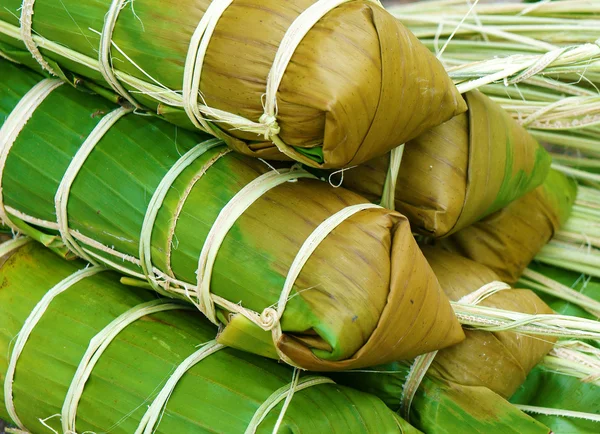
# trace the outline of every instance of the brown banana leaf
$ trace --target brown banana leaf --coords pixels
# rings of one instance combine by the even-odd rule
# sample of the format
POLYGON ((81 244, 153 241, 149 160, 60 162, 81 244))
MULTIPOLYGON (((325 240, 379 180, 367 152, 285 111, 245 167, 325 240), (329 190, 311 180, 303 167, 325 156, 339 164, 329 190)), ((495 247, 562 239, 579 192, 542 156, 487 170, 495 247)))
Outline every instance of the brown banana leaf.
MULTIPOLYGON (((60 413, 70 384, 88 346, 109 323, 131 309, 150 302, 160 302, 152 292, 122 286, 117 273, 104 271, 80 280, 53 299, 31 332, 16 363, 12 395, 16 414, 30 433, 62 432, 60 413)), ((75 420, 77 432, 135 433, 150 404, 183 361, 214 339, 216 328, 184 304, 175 305, 173 310, 150 313, 127 325, 110 343, 93 368, 79 401, 75 420)), ((281 387, 289 385, 293 375, 292 369, 267 359, 224 347, 192 365, 177 382, 156 425, 146 433, 244 433, 260 406, 281 387)), ((282 420, 279 432, 310 433, 412 433, 417 432, 373 396, 328 381, 295 392, 282 420)), ((14 347, 14 338, 22 331, 24 322, 50 288, 87 265, 81 261, 66 262, 37 243, 32 242, 0 258, 0 384, 6 381, 8 361, 14 347)), ((256 433, 271 433, 282 410, 282 401, 268 412, 256 433)), ((0 417, 8 419, 5 394, 0 394, 0 417)))
POLYGON ((542 248, 568 219, 575 200, 577 189, 576 182, 557 171, 551 170, 544 184, 501 210, 439 242, 446 249, 485 265, 493 270, 505 282, 514 283, 518 280, 524 270, 542 248))
MULTIPOLYGON (((435 238, 447 236, 472 224, 507 205, 542 184, 548 173, 551 161, 549 155, 529 134, 498 105, 478 91, 473 91, 466 94, 469 111, 433 129, 406 144, 395 192, 395 208, 408 217, 415 231, 435 238)), ((383 156, 344 173, 344 186, 375 201, 381 197, 390 162, 389 156, 383 156)))
MULTIPOLYGON (((345 189, 337 189, 298 170, 296 182, 285 182, 263 193, 235 222, 219 247, 209 281, 218 322, 225 326, 218 338, 222 343, 271 357, 278 357, 274 346, 295 364, 308 370, 337 370, 368 366, 411 357, 459 342, 465 337, 448 300, 413 238, 407 218, 394 211, 371 207, 351 216, 330 232, 309 257, 294 282, 280 322, 282 334, 273 336, 239 312, 239 305, 258 314, 277 306, 290 268, 304 243, 325 220, 350 206, 367 203, 365 199, 345 189)), ((162 120, 126 113, 101 137, 85 161, 71 187, 67 205, 69 232, 86 254, 133 277, 145 278, 140 263, 140 243, 143 224, 155 191, 169 171, 209 137, 179 130, 162 120)), ((211 229, 224 208, 246 186, 262 175, 282 176, 261 161, 230 152, 216 141, 214 147, 199 155, 175 178, 159 208, 151 232, 149 277, 157 279, 163 291, 201 306, 197 290, 199 257, 211 229)), ((64 85, 53 90, 40 104, 19 133, 9 153, 2 177, 2 192, 10 220, 28 235, 33 229, 56 235, 57 219, 56 193, 70 163, 92 130, 116 108, 107 101, 64 85)), ((0 69, 7 79, 0 83, 0 121, 4 122, 24 95, 41 79, 34 73, 1 60, 0 69)))
MULTIPOLYGON (((461 343, 439 351, 430 369, 431 374, 463 385, 484 386, 508 399, 525 380, 528 374, 552 348, 556 339, 549 337, 527 336, 511 332, 487 332, 475 330, 465 330, 466 339, 461 343)), ((490 282, 499 280, 498 276, 491 270, 485 266, 438 248, 424 247, 423 251, 445 292, 451 300, 456 301, 490 282)), ((534 314, 550 314, 554 312, 532 291, 521 289, 511 289, 498 292, 482 301, 480 305, 518 312, 534 314)))
MULTIPOLYGON (((380 155, 464 111, 467 107, 441 64, 418 39, 375 1, 347 1, 327 13, 306 35, 295 50, 276 94, 277 103, 276 118, 281 142, 277 145, 255 132, 244 131, 228 121, 215 120, 214 111, 203 113, 210 123, 209 132, 224 140, 230 147, 247 155, 273 159, 292 158, 314 167, 335 168, 356 165, 380 155)), ((137 0, 133 2, 122 1, 112 36, 111 63, 118 80, 133 100, 179 125, 193 127, 182 107, 184 67, 191 39, 211 0, 185 0, 174 2, 154 0, 137 0)), ((189 97, 216 109, 224 110, 259 124, 263 114, 268 76, 284 34, 300 14, 316 2, 312 0, 235 0, 220 17, 210 40, 199 77, 199 93, 189 97)), ((58 74, 66 77, 73 73, 107 86, 98 68, 100 37, 111 1, 37 0, 33 7, 32 28, 42 56, 58 74)), ((12 58, 31 65, 31 57, 21 40, 19 18, 22 0, 4 0, 0 12, 0 51, 12 58)))

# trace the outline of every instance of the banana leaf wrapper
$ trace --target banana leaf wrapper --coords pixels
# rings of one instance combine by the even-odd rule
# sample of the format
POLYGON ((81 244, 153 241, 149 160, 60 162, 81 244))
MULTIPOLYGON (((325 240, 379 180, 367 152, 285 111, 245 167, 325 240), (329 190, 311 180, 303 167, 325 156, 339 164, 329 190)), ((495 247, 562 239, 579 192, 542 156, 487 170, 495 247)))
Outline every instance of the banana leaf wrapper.
POLYGON ((541 249, 567 221, 574 203, 577 191, 577 183, 558 171, 551 170, 544 184, 501 210, 470 226, 440 241, 440 245, 449 250, 487 266, 497 273, 501 280, 511 284, 516 283, 523 271, 541 249))
MULTIPOLYGON (((408 358, 459 342, 465 337, 448 301, 414 239, 405 216, 376 207, 357 213, 340 224, 315 248, 296 279, 280 322, 282 333, 273 344, 272 335, 230 307, 217 303, 217 321, 226 326, 218 336, 221 343, 273 358, 280 358, 274 347, 302 369, 327 371, 368 366, 408 358)), ((119 119, 102 137, 83 164, 71 188, 67 207, 70 231, 87 254, 134 277, 143 277, 139 259, 142 224, 155 190, 170 168, 205 137, 179 130, 162 120, 129 114, 119 119)), ((351 205, 365 203, 365 199, 344 189, 335 189, 325 182, 305 178, 283 183, 265 193, 245 211, 226 234, 216 256, 209 282, 211 294, 258 313, 277 304, 290 268, 304 242, 327 218, 351 205)), ((71 160, 95 125, 115 107, 104 100, 63 85, 51 92, 33 114, 17 138, 7 158, 2 181, 5 204, 13 222, 23 220, 22 231, 36 236, 35 231, 56 235, 57 218, 54 197, 71 160)), ((224 146, 216 146, 195 159, 174 181, 157 213, 150 240, 152 267, 162 272, 157 278, 174 280, 172 296, 194 302, 200 251, 221 210, 246 185, 272 169, 260 161, 227 151, 224 146)), ((7 79, 0 88, 0 119, 5 119, 26 91, 38 81, 38 77, 5 62, 1 68, 7 79)))
MULTIPOLYGON (((191 309, 151 313, 133 322, 120 332, 101 355, 86 384, 78 408, 76 423, 78 432, 134 433, 149 405, 176 368, 202 344, 213 340, 217 329, 191 309)), ((16 365, 13 387, 14 406, 21 421, 33 433, 49 432, 39 420, 59 413, 70 383, 91 339, 117 317, 135 306, 156 299, 153 293, 140 289, 132 290, 119 283, 119 275, 109 270, 81 280, 53 299, 31 334, 16 365)), ((258 407, 276 390, 290 383, 292 370, 271 360, 232 349, 224 348, 204 358, 185 373, 175 387, 155 432, 164 433, 208 432, 240 433, 245 431, 258 407)), ((296 391, 281 425, 280 432, 371 432, 412 433, 416 431, 373 396, 328 382, 296 391)), ((85 266, 83 261, 64 261, 38 244, 32 242, 2 257, 0 303, 0 381, 4 380, 12 341, 35 306, 54 285, 85 266)), ((259 426, 258 432, 271 432, 284 403, 279 403, 259 426)), ((58 417, 46 420, 46 424, 59 432, 60 422, 58 417)), ((8 420, 3 394, 0 416, 8 420)))
MULTIPOLYGON (((278 89, 276 116, 281 142, 278 146, 255 132, 247 132, 228 121, 217 121, 209 112, 204 115, 211 121, 208 132, 224 140, 232 148, 247 155, 272 159, 291 158, 313 167, 334 168, 356 165, 380 155, 464 111, 467 107, 441 64, 411 33, 374 1, 347 1, 329 12, 308 32, 294 52, 278 89)), ((300 14, 316 2, 312 0, 235 0, 218 20, 207 49, 200 75, 199 94, 190 96, 212 108, 222 110, 258 123, 263 114, 267 81, 278 48, 287 30, 300 14)), ((156 0, 139 1, 126 3, 119 13, 112 36, 112 67, 121 84, 137 102, 176 124, 194 128, 183 109, 181 92, 188 49, 194 32, 211 2, 207 0, 168 2, 156 0)), ((58 74, 71 79, 71 73, 107 86, 98 68, 100 36, 110 1, 38 0, 34 4, 33 33, 53 43, 38 40, 41 54, 58 74)), ((31 56, 19 38, 20 0, 5 0, 0 15, 0 50, 11 58, 32 65, 31 56)))
MULTIPOLYGON (((526 130, 515 121, 498 105, 477 90, 465 94, 468 111, 406 143, 395 191, 395 208, 408 217, 415 231, 436 238, 447 236, 464 228, 499 210, 542 184, 549 172, 551 160, 549 155, 526 130)), ((344 173, 344 186, 375 201, 381 198, 390 162, 390 156, 382 156, 344 173)))
MULTIPOLYGON (((551 431, 540 422, 522 412, 505 399, 484 386, 467 386, 426 374, 413 398, 410 413, 410 423, 422 431, 431 434, 454 434, 458 432, 465 432, 487 434, 547 434, 551 431)), ((337 382, 378 396, 393 410, 399 410, 402 391, 410 368, 406 362, 396 362, 386 365, 375 367, 365 372, 346 371, 341 373, 333 373, 332 376, 337 382)))

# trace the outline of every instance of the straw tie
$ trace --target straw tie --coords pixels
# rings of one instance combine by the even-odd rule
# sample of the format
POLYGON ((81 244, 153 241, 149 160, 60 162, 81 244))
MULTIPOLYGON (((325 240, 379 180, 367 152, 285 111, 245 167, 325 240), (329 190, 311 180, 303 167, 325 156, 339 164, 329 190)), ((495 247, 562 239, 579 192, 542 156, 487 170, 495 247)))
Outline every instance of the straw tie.
POLYGON ((11 112, 0 129, 0 218, 3 223, 8 226, 15 232, 19 232, 19 228, 8 217, 4 200, 2 184, 4 171, 7 162, 8 156, 17 138, 35 111, 52 91, 64 83, 57 79, 43 79, 27 92, 11 112))
POLYGON ((405 146, 404 144, 393 149, 390 153, 390 161, 384 184, 384 186, 380 203, 382 207, 393 210, 395 210, 395 193, 401 164, 405 146))
POLYGON ((277 406, 281 401, 285 399, 285 401, 273 430, 273 434, 277 434, 294 393, 319 384, 336 384, 331 378, 312 376, 308 376, 300 379, 300 371, 296 368, 292 378, 292 382, 275 391, 256 411, 247 428, 244 434, 255 434, 262 421, 267 417, 271 410, 277 406))
POLYGON ((61 412, 62 428, 64 433, 76 432, 76 422, 77 410, 85 385, 98 361, 106 349, 121 331, 134 322, 145 316, 160 312, 175 310, 188 310, 192 308, 182 304, 162 299, 158 299, 143 303, 138 305, 130 309, 115 319, 91 339, 88 347, 78 367, 67 392, 61 412))
MULTIPOLYGON (((410 369, 403 387, 400 410, 404 419, 409 421, 410 415, 410 410, 415 394, 428 370, 437 355, 438 351, 434 351, 416 357, 410 369)), ((480 303, 487 298, 503 290, 512 289, 508 284, 498 281, 492 281, 473 292, 462 297, 458 302, 463 304, 476 305, 480 303)))
POLYGON ((99 70, 103 77, 115 92, 124 98, 136 108, 142 108, 141 106, 122 85, 117 78, 113 70, 111 54, 110 53, 113 33, 119 13, 125 6, 129 0, 113 0, 107 13, 104 19, 104 23, 102 31, 100 35, 100 43, 98 52, 99 70))
POLYGON ((56 72, 43 57, 32 37, 32 28, 34 9, 35 0, 23 0, 21 8, 20 23, 20 35, 27 49, 35 60, 39 63, 42 68, 54 76, 59 76, 56 72))
MULTIPOLYGON (((140 235, 139 252, 139 256, 143 272, 147 280, 155 290, 165 296, 172 296, 169 292, 169 284, 166 280, 164 290, 159 283, 156 275, 153 271, 151 241, 152 237, 152 233, 156 219, 166 197, 173 184, 180 174, 194 162, 212 148, 224 145, 219 139, 210 139, 197 145, 182 156, 168 171, 162 179, 153 194, 145 214, 140 235)), ((174 226, 172 226, 173 231, 174 233, 174 226)))
POLYGON ((94 264, 97 262, 91 257, 90 257, 76 241, 68 227, 68 204, 71 188, 78 174, 89 156, 101 139, 118 120, 133 111, 131 109, 121 107, 114 110, 103 117, 83 143, 74 156, 67 169, 60 183, 54 198, 58 226, 64 245, 76 255, 85 259, 89 262, 94 264))
POLYGON ((22 430, 26 430, 15 409, 13 397, 13 385, 16 368, 18 360, 24 348, 34 329, 54 299, 77 283, 86 278, 105 270, 97 266, 93 266, 78 271, 65 278, 46 293, 31 312, 25 321, 17 337, 10 357, 4 384, 4 398, 8 414, 15 424, 22 430))

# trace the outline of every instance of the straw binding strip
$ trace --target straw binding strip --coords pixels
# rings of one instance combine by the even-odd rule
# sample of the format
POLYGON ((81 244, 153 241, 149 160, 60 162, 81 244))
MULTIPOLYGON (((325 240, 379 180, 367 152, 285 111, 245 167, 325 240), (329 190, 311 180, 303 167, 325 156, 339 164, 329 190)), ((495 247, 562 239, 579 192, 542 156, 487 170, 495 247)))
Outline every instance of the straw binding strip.
POLYGON ((177 384, 188 370, 205 358, 226 347, 213 340, 205 344, 198 350, 184 360, 176 369, 167 381, 144 415, 138 427, 134 434, 152 434, 154 431, 161 415, 165 407, 177 384))
POLYGON ((218 139, 210 139, 197 145, 185 154, 171 167, 163 178, 153 194, 146 211, 140 235, 139 256, 142 268, 147 280, 157 292, 166 296, 170 296, 168 282, 166 282, 164 289, 160 286, 155 275, 151 270, 153 269, 152 260, 152 251, 151 246, 152 232, 158 213, 169 190, 179 175, 197 159, 209 150, 223 143, 218 139))
POLYGON ((20 23, 20 35, 27 49, 35 60, 37 61, 42 68, 54 76, 59 76, 43 57, 32 37, 32 25, 35 0, 23 0, 21 8, 20 23))
POLYGON ((588 420, 589 421, 600 422, 600 415, 593 413, 588 413, 569 410, 562 409, 558 409, 534 406, 517 404, 514 404, 517 408, 524 412, 528 413, 544 415, 555 416, 588 420))
POLYGON ((390 153, 390 161, 384 185, 381 201, 380 203, 382 207, 392 210, 395 210, 395 192, 405 145, 403 144, 393 149, 390 153))
POLYGON ((132 323, 145 316, 160 312, 175 310, 188 310, 193 308, 188 306, 172 302, 162 299, 158 299, 143 303, 138 305, 130 309, 115 319, 96 335, 92 338, 72 380, 66 395, 61 414, 62 428, 64 433, 76 433, 76 419, 79 402, 84 390, 85 384, 91 375, 93 369, 105 350, 120 332, 132 323))
POLYGON ((25 321, 18 335, 12 352, 10 358, 4 383, 4 398, 6 408, 10 417, 17 426, 22 430, 26 430, 22 422, 16 412, 13 399, 13 385, 16 367, 19 358, 31 334, 52 301, 59 295, 83 279, 94 275, 105 270, 97 266, 93 266, 78 271, 65 278, 46 293, 31 312, 25 321))
POLYGON ((4 257, 15 250, 32 241, 29 237, 16 237, 4 242, 0 246, 0 258, 4 257))
POLYGON ((208 160, 198 171, 189 183, 181 196, 177 205, 168 231, 166 255, 165 261, 167 274, 174 279, 175 276, 171 264, 171 257, 174 246, 173 245, 177 223, 180 217, 181 213, 189 195, 196 184, 217 161, 232 151, 230 148, 226 148, 216 155, 208 160))
POLYGON ((71 234, 68 225, 68 205, 70 190, 79 172, 90 154, 101 139, 118 120, 125 115, 133 111, 130 109, 121 107, 114 110, 102 118, 75 154, 66 171, 59 185, 54 199, 57 222, 63 243, 76 255, 83 258, 91 263, 96 263, 78 244, 71 234))
MULTIPOLYGON (((410 414, 410 410, 415 394, 428 370, 437 355, 438 351, 434 351, 416 357, 410 369, 403 387, 401 399, 401 407, 402 417, 409 422, 410 414)), ((464 304, 477 305, 487 298, 503 290, 512 289, 508 284, 498 281, 492 281, 473 292, 462 297, 458 302, 464 304)))
POLYGON ((210 284, 213 266, 220 247, 230 229, 246 210, 267 192, 273 188, 286 182, 303 178, 316 178, 311 174, 305 171, 292 168, 278 171, 270 171, 258 177, 241 189, 227 204, 219 213, 203 245, 199 258, 197 276, 197 306, 214 324, 218 324, 214 304, 210 292, 210 284))
POLYGON ((27 92, 11 112, 0 129, 0 218, 3 223, 11 228, 15 233, 20 231, 10 220, 7 214, 4 202, 2 183, 3 177, 8 155, 18 136, 35 111, 39 106, 52 91, 64 83, 56 79, 44 79, 38 83, 27 92))
POLYGON ((140 105, 121 84, 113 72, 112 59, 110 54, 112 37, 113 33, 119 13, 129 0, 113 0, 107 13, 105 16, 103 28, 100 37, 100 43, 98 52, 99 70, 103 77, 113 90, 132 104, 135 108, 141 108, 140 105))
MULTIPOLYGON (((329 383, 334 384, 336 383, 329 378, 324 377, 308 376, 299 380, 299 371, 295 370, 292 382, 288 385, 284 386, 277 390, 257 409, 244 434, 254 434, 262 422, 268 415, 273 408, 280 402, 285 399, 288 403, 294 393, 316 385, 329 383)), ((280 416, 273 432, 275 433, 279 423, 287 407, 283 407, 281 411, 280 416)))

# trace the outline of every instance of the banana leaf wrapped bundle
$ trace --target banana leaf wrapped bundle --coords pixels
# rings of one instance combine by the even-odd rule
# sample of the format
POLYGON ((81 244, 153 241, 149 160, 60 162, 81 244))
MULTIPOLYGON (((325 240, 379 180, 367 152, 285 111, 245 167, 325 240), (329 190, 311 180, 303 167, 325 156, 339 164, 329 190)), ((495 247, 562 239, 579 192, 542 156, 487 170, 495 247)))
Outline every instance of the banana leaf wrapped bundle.
POLYGON ((4 55, 29 65, 38 63, 50 73, 74 81, 71 73, 90 79, 114 91, 136 107, 145 107, 182 126, 200 129, 224 140, 231 148, 248 155, 272 159, 291 158, 313 167, 334 168, 351 166, 381 155, 465 110, 465 103, 439 61, 408 30, 381 7, 378 0, 351 1, 347 0, 241 0, 231 1, 189 0, 178 2, 116 0, 91 3, 71 0, 5 0, 0 15, 0 50, 4 55))
MULTIPOLYGON (((506 432, 526 430, 518 424, 511 428, 504 428, 512 419, 510 410, 504 415, 498 411, 508 404, 504 400, 510 397, 526 379, 528 374, 552 348, 556 339, 552 337, 529 336, 507 331, 489 331, 465 329, 466 339, 459 344, 438 351, 414 397, 410 412, 410 422, 428 433, 437 418, 452 418, 457 412, 463 424, 471 424, 480 432, 506 432), (437 402, 440 406, 427 402, 434 397, 442 396, 437 402), (455 400, 454 394, 463 395, 463 399, 455 400)), ((423 251, 450 300, 459 300, 489 283, 498 280, 498 276, 486 266, 438 248, 424 247, 423 251)), ((407 367, 402 368, 402 362, 376 367, 371 371, 346 372, 337 374, 335 378, 340 382, 376 394, 395 410, 403 400, 407 367)), ((533 314, 553 313, 551 309, 531 290, 515 289, 504 289, 484 299, 479 305, 533 314)), ((537 432, 540 428, 528 418, 520 422, 537 432)))
MULTIPOLYGON (((218 337, 220 343, 284 361, 304 369, 324 371, 357 368, 408 358, 459 342, 465 337, 451 306, 412 236, 408 220, 398 213, 375 206, 348 190, 336 189, 300 169, 272 168, 260 161, 230 151, 219 141, 176 129, 160 119, 138 116, 92 95, 85 94, 51 79, 40 80, 35 74, 4 62, 1 69, 6 80, 0 86, 0 119, 6 119, 0 132, 0 190, 5 223, 37 239, 56 238, 78 256, 116 268, 132 277, 146 280, 153 290, 194 303, 213 323, 225 326, 218 337)), ((133 285, 145 284, 134 278, 133 285)))
POLYGON ((415 231, 436 238, 447 236, 464 228, 499 210, 542 184, 548 173, 551 161, 547 152, 515 121, 502 108, 478 91, 470 91, 465 96, 469 111, 433 129, 406 144, 402 159, 401 166, 390 166, 393 159, 388 156, 380 157, 344 173, 344 186, 374 201, 382 197, 386 183, 397 174, 394 199, 388 206, 393 207, 408 217, 415 231))
POLYGON ((527 266, 544 246, 566 222, 570 215, 577 193, 577 183, 556 170, 551 170, 547 178, 541 186, 501 210, 439 242, 445 248, 485 265, 494 271, 503 281, 511 284, 516 283, 527 266))
POLYGON ((192 306, 167 299, 159 299, 149 291, 127 288, 120 284, 118 274, 99 267, 86 267, 83 261, 65 261, 36 243, 23 244, 18 241, 1 245, 2 254, 0 274, 3 285, 0 295, 0 375, 4 388, 0 415, 32 433, 61 432, 168 433, 202 432, 235 433, 272 432, 279 422, 280 432, 413 433, 417 432, 375 397, 337 384, 326 377, 303 375, 292 385, 293 369, 267 359, 221 346, 214 341, 216 328, 197 314, 192 306))

